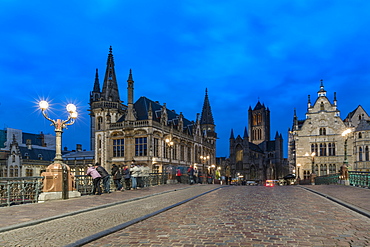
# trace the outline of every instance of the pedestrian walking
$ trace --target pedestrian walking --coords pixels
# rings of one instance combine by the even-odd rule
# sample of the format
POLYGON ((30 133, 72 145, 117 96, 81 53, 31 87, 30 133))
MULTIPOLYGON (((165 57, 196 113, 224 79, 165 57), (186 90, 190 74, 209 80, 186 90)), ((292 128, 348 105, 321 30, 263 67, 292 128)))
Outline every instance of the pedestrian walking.
POLYGON ((129 165, 124 165, 124 167, 122 171, 122 175, 124 179, 125 184, 125 188, 126 190, 130 190, 131 188, 131 177, 130 170, 128 166, 129 165))
POLYGON ((116 164, 113 164, 112 167, 111 175, 112 175, 115 186, 117 191, 123 191, 123 187, 121 182, 122 176, 120 169, 116 164))
POLYGON ((147 164, 144 164, 141 169, 142 169, 142 175, 143 183, 143 187, 149 187, 150 170, 150 169, 147 164))
POLYGON ((193 169, 193 177, 194 183, 198 183, 198 174, 199 176, 198 170, 195 166, 193 169))
POLYGON ((132 164, 130 169, 131 175, 131 186, 133 190, 136 190, 137 188, 137 179, 139 175, 140 170, 136 164, 132 164))
POLYGON ((98 163, 96 163, 95 166, 96 170, 98 171, 101 176, 104 189, 105 194, 106 193, 110 193, 110 178, 109 174, 104 167, 103 167, 98 163))
POLYGON ((88 168, 86 174, 87 175, 92 177, 93 181, 93 188, 92 193, 94 196, 97 192, 97 195, 101 195, 102 193, 102 191, 100 185, 101 179, 101 175, 99 173, 92 164, 88 164, 88 168))
POLYGON ((176 171, 176 178, 178 183, 181 183, 181 178, 182 174, 180 168, 177 168, 176 171))

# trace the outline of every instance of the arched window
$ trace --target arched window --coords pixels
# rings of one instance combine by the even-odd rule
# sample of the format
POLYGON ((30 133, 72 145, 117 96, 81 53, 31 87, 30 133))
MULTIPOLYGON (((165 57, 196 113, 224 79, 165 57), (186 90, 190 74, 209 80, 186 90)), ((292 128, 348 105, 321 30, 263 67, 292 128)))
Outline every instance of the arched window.
POLYGON ((362 147, 359 147, 359 161, 363 161, 362 153, 363 151, 362 147))
POLYGON ((324 143, 320 143, 320 156, 326 156, 326 144, 324 143))
POLYGON ((365 148, 365 161, 369 161, 369 148, 367 145, 365 148))
POLYGON ((325 103, 321 102, 320 107, 320 111, 324 111, 324 104, 325 103))
POLYGON ((319 131, 319 135, 326 135, 326 128, 320 128, 319 131))
POLYGON ((362 133, 360 131, 358 134, 358 138, 361 139, 362 137, 362 133))

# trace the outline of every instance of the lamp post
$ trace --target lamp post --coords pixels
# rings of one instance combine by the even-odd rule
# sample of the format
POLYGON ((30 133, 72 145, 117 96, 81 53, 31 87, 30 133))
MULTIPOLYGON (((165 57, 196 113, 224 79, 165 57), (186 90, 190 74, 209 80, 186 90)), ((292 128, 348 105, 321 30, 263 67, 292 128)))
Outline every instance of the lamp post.
MULTIPOLYGON (((310 176, 311 184, 314 185, 315 185, 315 176, 316 178, 315 169, 315 162, 314 158, 316 154, 317 153, 313 152, 311 154, 311 172, 310 176)), ((307 152, 305 155, 305 156, 309 156, 307 152)))
POLYGON ((297 176, 298 182, 299 184, 300 176, 300 168, 301 164, 297 164, 297 176))
POLYGON ((348 167, 347 150, 347 145, 348 137, 347 135, 353 131, 349 128, 344 131, 343 131, 342 135, 345 139, 344 144, 344 159, 343 164, 341 168, 341 175, 342 179, 346 185, 349 184, 348 179, 348 167))
POLYGON ((342 134, 343 137, 345 137, 344 146, 344 165, 348 166, 347 153, 347 143, 348 137, 346 136, 350 133, 351 133, 352 130, 350 129, 346 129, 342 134))
POLYGON ((166 137, 165 141, 169 149, 169 166, 167 167, 168 177, 168 181, 171 183, 173 179, 172 168, 172 150, 174 143, 171 139, 167 138, 166 137))
POLYGON ((61 149, 62 151, 62 137, 63 129, 67 127, 68 125, 72 125, 75 121, 78 115, 76 110, 76 106, 73 104, 68 104, 66 107, 67 111, 69 114, 67 119, 65 120, 58 119, 56 120, 51 119, 47 114, 46 111, 49 107, 49 103, 45 100, 41 100, 38 105, 44 117, 51 122, 51 125, 55 127, 56 141, 56 153, 53 164, 52 163, 53 167, 48 170, 55 169, 60 166, 62 170, 62 199, 68 199, 68 176, 69 176, 68 172, 68 168, 66 164, 63 164, 62 154, 61 149))
MULTIPOLYGON (((206 161, 210 159, 210 156, 200 156, 200 158, 202 162, 202 170, 203 178, 206 177, 205 168, 205 163, 208 162, 206 161)), ((203 182, 207 182, 203 180, 205 179, 203 179, 202 183, 203 182)))

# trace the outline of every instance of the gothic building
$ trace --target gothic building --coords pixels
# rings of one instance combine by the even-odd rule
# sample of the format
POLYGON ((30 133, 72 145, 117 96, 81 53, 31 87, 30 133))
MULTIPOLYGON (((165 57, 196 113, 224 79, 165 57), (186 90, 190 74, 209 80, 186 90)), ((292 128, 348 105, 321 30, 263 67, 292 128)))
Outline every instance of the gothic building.
POLYGON ((292 129, 289 129, 288 152, 289 165, 295 170, 299 179, 308 181, 310 177, 311 173, 317 176, 338 173, 341 166, 347 162, 350 170, 369 171, 370 167, 369 153, 370 141, 370 118, 363 108, 359 106, 342 120, 337 106, 338 104, 335 92, 332 103, 328 98, 324 86, 322 79, 321 84, 315 102, 311 103, 310 94, 308 97, 306 117, 304 120, 299 120, 295 110, 294 112, 292 129), (345 131, 349 129, 350 133, 344 135, 345 131))
POLYGON ((283 136, 276 131, 275 140, 270 140, 270 110, 258 101, 253 110, 249 106, 248 115, 248 126, 249 134, 245 127, 243 136, 242 138, 239 134, 235 139, 233 130, 231 130, 230 142, 230 155, 229 159, 231 174, 234 178, 239 177, 244 180, 248 180, 263 181, 267 179, 276 179, 281 178, 288 174, 286 169, 285 171, 285 161, 283 157, 283 136))
POLYGON ((119 92, 112 50, 110 46, 102 89, 100 89, 98 70, 96 70, 94 86, 90 94, 91 140, 91 148, 95 153, 95 161, 101 163, 105 168, 110 169, 112 164, 125 164, 129 165, 133 162, 148 165, 153 172, 174 171, 174 167, 180 167, 184 169, 188 166, 202 163, 201 156, 208 157, 206 167, 215 164, 216 146, 217 135, 215 131, 215 126, 207 91, 205 97, 201 115, 197 114, 195 121, 190 121, 181 113, 168 109, 166 104, 161 104, 146 97, 141 97, 135 101, 134 94, 134 83, 132 71, 129 71, 127 83, 127 104, 123 104, 119 92))

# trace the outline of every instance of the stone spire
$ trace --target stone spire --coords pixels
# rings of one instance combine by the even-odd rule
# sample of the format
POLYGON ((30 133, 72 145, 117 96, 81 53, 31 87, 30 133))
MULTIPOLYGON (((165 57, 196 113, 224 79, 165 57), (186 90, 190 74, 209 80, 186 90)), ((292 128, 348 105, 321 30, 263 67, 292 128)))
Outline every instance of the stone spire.
POLYGON ((104 80, 102 91, 102 97, 103 97, 105 101, 118 102, 120 102, 120 98, 118 88, 114 66, 114 61, 112 52, 112 48, 110 45, 109 51, 106 70, 104 80))
POLYGON ((208 96, 208 91, 206 88, 206 92, 203 107, 201 115, 200 124, 203 126, 202 129, 206 129, 208 132, 209 130, 214 131, 215 126, 210 104, 208 96))

